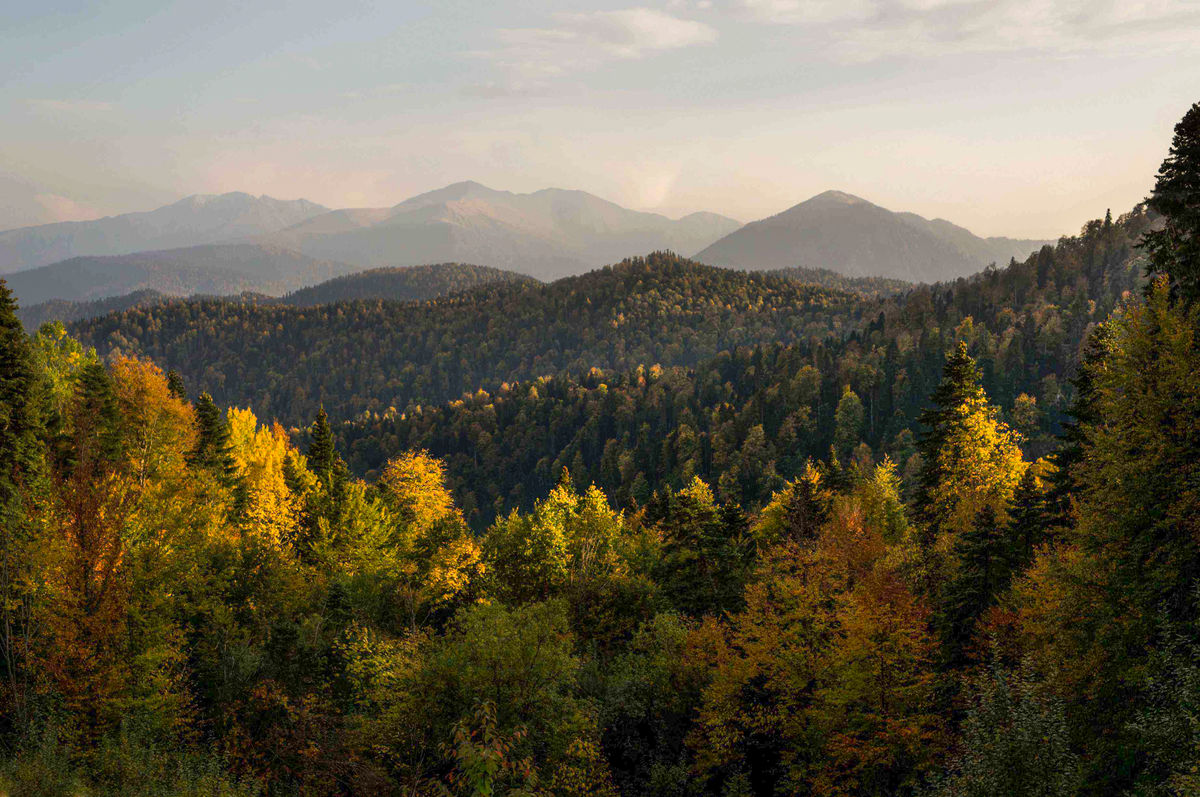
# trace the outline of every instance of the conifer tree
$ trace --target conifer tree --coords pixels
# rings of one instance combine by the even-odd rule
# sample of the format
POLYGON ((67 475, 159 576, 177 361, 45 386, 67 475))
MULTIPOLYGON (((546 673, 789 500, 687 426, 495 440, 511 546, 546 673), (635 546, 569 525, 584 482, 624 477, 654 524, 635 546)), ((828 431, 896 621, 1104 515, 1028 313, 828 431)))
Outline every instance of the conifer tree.
POLYGON ((810 462, 798 479, 791 483, 784 499, 784 531, 788 538, 795 541, 810 541, 816 538, 822 525, 828 520, 831 497, 830 493, 822 487, 820 473, 810 462))
POLYGON ((308 451, 309 466, 327 486, 333 472, 337 458, 332 432, 325 409, 321 407, 309 429, 311 440, 308 451))
POLYGON ((981 374, 973 358, 969 356, 965 342, 960 342, 944 364, 942 381, 931 397, 933 406, 925 410, 919 418, 923 431, 918 441, 918 451, 921 456, 921 465, 915 498, 917 517, 932 526, 936 523, 933 510, 933 493, 943 478, 945 471, 942 455, 945 442, 962 417, 958 409, 972 401, 981 401, 987 399, 981 384, 981 374))
POLYGON ((208 393, 204 392, 199 397, 195 405, 198 434, 197 443, 189 458, 189 463, 194 467, 211 470, 231 486, 237 474, 237 467, 232 455, 229 423, 208 393))
POLYGON ((963 648, 969 640, 977 620, 994 601, 997 594, 1007 586, 1012 570, 1012 543, 992 506, 984 506, 979 512, 970 528, 959 536, 955 550, 957 565, 954 577, 944 590, 944 601, 939 617, 948 658, 953 663, 959 663, 963 648))
POLYGON ((1088 335, 1078 370, 1071 380, 1075 393, 1068 412, 1069 420, 1063 424, 1059 447, 1052 456, 1054 467, 1046 500, 1047 522, 1062 526, 1070 525, 1070 501, 1078 486, 1075 471, 1085 454, 1086 440, 1084 429, 1100 420, 1096 404, 1095 375, 1104 364, 1105 354, 1111 340, 1111 327, 1107 324, 1100 324, 1088 335))
POLYGON ((1175 127, 1173 140, 1168 156, 1161 165, 1153 192, 1146 204, 1165 217, 1164 229, 1146 233, 1142 243, 1149 255, 1148 275, 1169 275, 1172 297, 1181 299, 1189 304, 1200 298, 1200 103, 1195 103, 1175 127))
POLYGON ((35 529, 29 511, 35 500, 43 469, 41 438, 44 431, 39 375, 29 341, 15 312, 18 307, 4 281, 0 279, 0 624, 0 658, 5 688, 12 702, 10 719, 21 725, 25 719, 27 680, 22 661, 22 640, 28 633, 32 598, 25 575, 29 566, 28 547, 32 542, 35 529))
POLYGON ((43 428, 41 409, 37 400, 38 375, 29 341, 16 314, 17 305, 4 281, 0 279, 0 514, 13 508, 21 484, 28 482, 40 465, 40 449, 38 437, 43 428))
POLYGON ((167 387, 170 394, 181 401, 187 401, 186 388, 183 379, 176 370, 172 369, 167 371, 167 387))
POLYGON ((69 452, 68 469, 84 458, 110 467, 115 464, 121 453, 120 415, 110 375, 103 363, 93 362, 83 368, 80 373, 72 415, 74 446, 69 452))
POLYGON ((1024 471, 1014 494, 1010 517, 1009 535, 1013 570, 1018 569, 1032 560, 1035 547, 1046 540, 1048 528, 1047 503, 1036 466, 1030 466, 1024 471))

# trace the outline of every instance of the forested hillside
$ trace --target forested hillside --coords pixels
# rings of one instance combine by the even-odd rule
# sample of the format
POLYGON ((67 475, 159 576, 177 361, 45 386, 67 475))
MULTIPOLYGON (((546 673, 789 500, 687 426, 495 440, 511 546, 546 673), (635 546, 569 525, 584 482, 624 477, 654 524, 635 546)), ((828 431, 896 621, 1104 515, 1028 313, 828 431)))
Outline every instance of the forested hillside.
POLYGON ((219 403, 246 406, 285 423, 307 423, 322 404, 334 419, 444 401, 507 381, 592 368, 631 369, 641 364, 690 365, 734 347, 772 341, 818 340, 839 336, 857 326, 864 304, 856 295, 801 284, 789 279, 701 266, 667 253, 659 253, 551 284, 499 283, 417 305, 378 301, 349 302, 306 308, 214 300, 179 302, 140 308, 74 324, 71 332, 103 353, 116 351, 147 356, 209 390, 219 403))
POLYGON ((852 292, 870 298, 879 298, 904 292, 914 285, 903 280, 881 277, 850 277, 828 269, 816 268, 793 267, 767 271, 768 274, 786 277, 801 282, 827 288, 852 292))
POLYGON ((760 507, 787 479, 796 478, 809 458, 828 458, 831 448, 842 463, 891 457, 900 467, 912 470, 919 415, 940 378, 945 355, 956 341, 965 341, 980 365, 984 388, 1023 437, 1026 452, 1035 458, 1051 450, 1073 392, 1070 384, 1088 328, 1104 319, 1139 283, 1142 265, 1134 245, 1151 225, 1151 214, 1139 209, 1118 219, 1092 222, 1080 233, 1015 264, 951 284, 919 287, 860 310, 866 322, 846 336, 738 347, 691 367, 641 366, 634 370, 598 369, 478 391, 448 405, 416 407, 338 427, 349 463, 358 472, 374 473, 398 451, 420 447, 446 460, 457 500, 470 518, 484 524, 513 507, 525 507, 549 489, 565 466, 580 486, 594 482, 622 503, 645 503, 658 485, 684 486, 696 475, 710 481, 723 499, 760 507))
POLYGON ((296 306, 310 306, 352 300, 423 301, 499 282, 534 282, 533 278, 491 267, 457 263, 442 263, 429 265, 372 269, 337 278, 289 293, 280 299, 280 303, 296 306))
MULTIPOLYGON (((491 478, 508 444, 555 452, 547 439, 598 423, 579 439, 620 443, 611 493, 590 449, 558 474, 521 452, 506 467, 554 481, 481 529, 470 528, 482 510, 457 503, 442 460, 401 440, 368 481, 352 475, 325 411, 317 412, 302 446, 280 425, 244 408, 221 408, 205 389, 145 358, 98 355, 53 325, 27 335, 3 280, 0 293, 0 794, 144 797, 379 794, 412 797, 1001 797, 1187 797, 1200 791, 1200 102, 1180 122, 1146 210, 1096 222, 1018 265, 881 301, 850 331, 717 355, 693 370, 592 372, 555 395, 557 380, 526 383, 452 406, 376 420, 383 436, 405 429, 460 438, 450 468, 480 452, 479 479, 491 478), (809 458, 806 450, 829 440, 833 451, 809 458)), ((788 280, 747 283, 662 255, 592 276, 629 292, 628 318, 681 335, 707 281, 728 287, 738 300, 717 317, 751 322, 750 304, 781 325, 792 317, 745 286, 757 285, 783 300, 801 289, 788 280), (675 272, 698 291, 667 294, 655 275, 675 272), (630 288, 657 285, 653 303, 630 288)), ((417 313, 533 297, 584 316, 597 295, 510 284, 430 305, 394 305, 417 313)), ((855 317, 862 299, 803 290, 809 308, 855 317)))
MULTIPOLYGON (((276 298, 256 293, 224 297, 212 296, 208 298, 239 302, 304 306, 348 300, 422 301, 498 282, 535 282, 531 278, 494 268, 453 263, 443 263, 424 266, 373 269, 332 279, 276 298)), ((17 314, 28 330, 35 331, 44 323, 55 321, 68 322, 96 317, 133 308, 168 303, 172 297, 154 290, 140 290, 121 296, 85 302, 51 301, 21 307, 17 314)))

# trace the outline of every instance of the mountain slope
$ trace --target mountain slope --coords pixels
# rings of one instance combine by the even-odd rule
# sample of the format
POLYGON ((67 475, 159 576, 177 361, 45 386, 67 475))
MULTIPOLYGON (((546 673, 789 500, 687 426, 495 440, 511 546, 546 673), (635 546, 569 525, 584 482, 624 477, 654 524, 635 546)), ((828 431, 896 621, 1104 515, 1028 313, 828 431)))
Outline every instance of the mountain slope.
POLYGON ((1022 258, 1049 242, 1000 238, 981 238, 944 220, 927 220, 915 214, 893 212, 843 192, 827 191, 772 217, 747 224, 697 253, 696 259, 709 264, 754 269, 776 269, 794 267, 825 268, 850 276, 878 276, 927 283, 953 279, 979 271, 992 262, 1004 265, 1012 258, 1022 258))
POLYGON ((306 423, 321 404, 335 418, 456 399, 479 388, 493 389, 503 382, 548 374, 655 365, 688 365, 728 349, 770 341, 820 340, 853 326, 863 301, 855 295, 804 285, 785 278, 707 267, 667 254, 655 254, 548 285, 526 282, 495 283, 423 303, 356 301, 299 308, 257 301, 176 301, 79 322, 71 327, 83 341, 105 353, 115 349, 149 356, 165 368, 174 368, 223 404, 254 407, 257 413, 289 423, 306 423))
POLYGON ((175 248, 248 239, 291 226, 329 209, 303 199, 289 201, 234 192, 218 195, 195 195, 152 211, 123 214, 85 222, 66 222, 21 228, 0 232, 0 274, 46 265, 80 255, 114 255, 140 251, 175 248))
POLYGON ((7 275, 6 280, 23 307, 52 300, 91 301, 146 290, 177 296, 196 294, 227 295, 250 291, 277 295, 357 270, 351 265, 316 259, 281 247, 252 244, 230 244, 201 246, 114 256, 90 256, 76 257, 54 264, 7 275))
POLYGON ((675 221, 657 214, 632 211, 581 191, 550 189, 524 194, 494 190, 473 182, 463 182, 413 197, 391 208, 338 210, 318 216, 266 237, 271 241, 317 256, 370 266, 395 266, 437 262, 483 262, 546 280, 582 272, 626 257, 630 252, 656 250, 694 252, 740 226, 738 222, 716 214, 697 213, 675 221))

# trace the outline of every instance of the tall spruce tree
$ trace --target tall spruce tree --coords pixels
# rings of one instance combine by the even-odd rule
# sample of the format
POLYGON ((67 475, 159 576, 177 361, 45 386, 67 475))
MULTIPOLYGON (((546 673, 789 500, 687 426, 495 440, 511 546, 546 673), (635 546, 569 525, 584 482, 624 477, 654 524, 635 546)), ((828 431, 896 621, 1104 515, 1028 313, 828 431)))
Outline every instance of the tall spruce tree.
POLYGON ((196 444, 188 459, 193 467, 210 470, 229 485, 233 485, 237 475, 237 467, 232 455, 229 424, 224 415, 216 405, 209 393, 203 392, 195 404, 196 420, 198 435, 196 444))
POLYGON ((30 343, 16 314, 17 306, 4 280, 0 279, 0 664, 7 701, 0 708, 0 721, 11 728, 21 728, 27 723, 30 680, 23 656, 31 625, 33 592, 29 586, 30 548, 35 542, 36 527, 32 513, 39 497, 43 473, 44 404, 39 375, 30 343))
POLYGON ((331 428, 328 419, 327 414, 322 405, 309 429, 311 441, 308 450, 309 467, 327 484, 335 467, 337 456, 331 428))
POLYGON ((94 362, 85 366, 80 372, 71 413, 71 436, 73 444, 67 451, 67 458, 59 463, 66 472, 85 461, 88 469, 108 470, 116 467, 122 451, 121 420, 112 380, 106 367, 100 362, 94 362))
POLYGON ((1100 419, 1096 403, 1095 377, 1099 369, 1104 367, 1105 356, 1111 336, 1111 327, 1107 324, 1099 324, 1087 337, 1078 370, 1071 380, 1075 393, 1068 411, 1068 420, 1063 424, 1059 446, 1051 458, 1054 466, 1046 499, 1047 523, 1065 527, 1071 524, 1070 509, 1071 496, 1077 492, 1076 470, 1086 454, 1086 427, 1097 423, 1100 419))
POLYGON ((973 525, 958 538, 955 550, 957 565, 954 576, 944 590, 942 610, 938 615, 949 662, 955 666, 962 662, 964 648, 969 642, 977 620, 995 601, 996 596, 1007 586, 1012 572, 1013 542, 991 506, 984 506, 976 516, 973 525))
POLYGON ((173 369, 167 371, 167 387, 170 394, 181 401, 187 401, 186 387, 183 380, 179 373, 173 369))
POLYGON ((1024 472, 1014 494, 1012 507, 1010 511, 1009 537, 1011 541, 1011 553, 1013 570, 1019 569, 1032 560, 1035 548, 1047 539, 1049 524, 1046 496, 1035 466, 1029 466, 1024 472))
POLYGON ((921 413, 919 420, 923 429, 918 441, 918 451, 922 457, 915 497, 916 515, 933 532, 938 520, 934 515, 933 494, 945 475, 945 465, 942 461, 942 454, 945 443, 955 426, 962 419, 958 409, 972 400, 981 400, 986 398, 981 382, 982 377, 975 360, 969 356, 965 342, 960 342, 945 362, 942 381, 931 397, 932 406, 921 413))
POLYGON ((1161 165, 1153 192, 1147 203, 1150 208, 1164 216, 1165 224, 1162 230, 1147 232, 1142 243, 1149 256, 1148 273, 1152 276, 1169 274, 1171 294, 1190 304, 1200 298, 1200 103, 1195 103, 1176 126, 1168 156, 1161 165))

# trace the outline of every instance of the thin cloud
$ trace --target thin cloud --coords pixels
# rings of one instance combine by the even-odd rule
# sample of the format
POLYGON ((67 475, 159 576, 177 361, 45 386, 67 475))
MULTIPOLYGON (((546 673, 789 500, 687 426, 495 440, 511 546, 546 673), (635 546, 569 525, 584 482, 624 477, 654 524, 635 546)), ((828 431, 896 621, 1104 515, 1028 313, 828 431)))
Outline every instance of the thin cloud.
POLYGON ((88 100, 36 99, 28 99, 28 104, 37 109, 60 112, 107 112, 114 109, 114 103, 88 100))
POLYGON ((848 0, 736 0, 733 9, 741 15, 765 23, 821 30, 831 52, 842 60, 871 60, 892 55, 937 56, 950 54, 1030 51, 1069 55, 1104 48, 1154 46, 1169 47, 1200 43, 1200 4, 1186 0, 848 0))
POLYGON ((549 80, 573 71, 592 69, 612 61, 640 59, 668 51, 714 43, 718 37, 717 29, 700 21, 681 17, 658 9, 638 7, 618 10, 556 14, 548 27, 499 29, 495 35, 501 46, 479 54, 490 59, 518 90, 527 90, 531 85, 549 80))
POLYGON ((870 0, 740 0, 738 7, 742 14, 754 20, 771 24, 798 25, 809 25, 868 18, 876 13, 876 4, 870 0))

